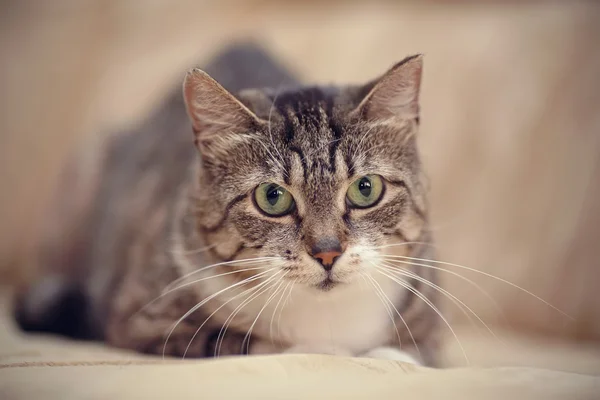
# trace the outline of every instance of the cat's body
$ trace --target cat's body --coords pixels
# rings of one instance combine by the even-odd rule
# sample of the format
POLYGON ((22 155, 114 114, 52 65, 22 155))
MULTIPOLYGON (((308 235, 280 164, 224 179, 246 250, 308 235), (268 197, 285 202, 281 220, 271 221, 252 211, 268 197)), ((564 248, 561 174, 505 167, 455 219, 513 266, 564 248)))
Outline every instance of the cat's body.
MULTIPOLYGON (((312 352, 407 359, 398 346, 431 365, 435 358, 436 321, 433 309, 416 294, 397 283, 399 276, 377 267, 394 261, 391 256, 432 257, 427 225, 427 210, 415 140, 421 60, 413 57, 401 62, 380 79, 361 87, 302 88, 257 49, 233 49, 207 69, 225 89, 199 70, 187 75, 183 100, 179 91, 142 125, 109 140, 96 173, 65 177, 54 218, 40 248, 40 263, 44 278, 24 292, 18 303, 18 318, 24 329, 57 331, 75 336, 97 338, 117 346, 152 353, 193 357, 246 353, 312 352), (255 87, 271 90, 242 90, 255 87), (383 295, 391 302, 384 306, 383 295)), ((433 269, 406 263, 407 273, 402 279, 434 302, 433 289, 421 280, 436 282, 433 269)))

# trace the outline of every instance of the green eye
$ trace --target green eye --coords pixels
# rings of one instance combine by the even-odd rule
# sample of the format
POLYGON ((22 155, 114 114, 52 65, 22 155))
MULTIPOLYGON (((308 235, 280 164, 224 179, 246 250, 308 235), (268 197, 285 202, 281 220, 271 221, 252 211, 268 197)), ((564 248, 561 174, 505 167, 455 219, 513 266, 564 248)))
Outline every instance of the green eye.
POLYGON ((352 183, 347 192, 346 198, 352 206, 358 208, 366 208, 374 206, 379 201, 383 194, 384 186, 382 178, 378 175, 368 175, 357 179, 352 183))
POLYGON ((261 211, 271 216, 282 216, 291 212, 295 206, 295 202, 291 194, 285 188, 273 183, 263 183, 256 188, 254 194, 255 203, 261 211))

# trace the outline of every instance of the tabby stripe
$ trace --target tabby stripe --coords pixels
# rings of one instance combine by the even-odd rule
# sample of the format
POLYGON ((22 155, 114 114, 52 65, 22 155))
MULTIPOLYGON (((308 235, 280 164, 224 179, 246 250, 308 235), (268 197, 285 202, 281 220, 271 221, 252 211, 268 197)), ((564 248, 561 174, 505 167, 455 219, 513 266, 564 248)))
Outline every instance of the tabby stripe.
POLYGON ((341 141, 341 129, 331 119, 329 123, 330 128, 334 134, 334 138, 332 142, 329 147, 329 158, 330 170, 334 175, 336 172, 336 165, 335 161, 336 157, 336 153, 341 141))
POLYGON ((290 117, 288 110, 283 107, 277 107, 280 115, 283 117, 284 129, 285 135, 284 139, 288 145, 292 143, 294 139, 295 131, 294 124, 290 117))
POLYGON ((342 138, 342 129, 333 117, 333 99, 329 97, 326 101, 325 113, 328 119, 328 124, 329 128, 333 135, 333 141, 329 147, 329 157, 330 169, 332 173, 336 173, 336 166, 335 162, 336 154, 337 149, 340 143, 340 139, 342 138))
POLYGON ((223 216, 219 222, 213 226, 209 227, 200 225, 200 229, 205 233, 213 233, 221 229, 228 218, 230 210, 234 206, 238 203, 246 198, 246 194, 242 194, 237 196, 226 205, 223 216))

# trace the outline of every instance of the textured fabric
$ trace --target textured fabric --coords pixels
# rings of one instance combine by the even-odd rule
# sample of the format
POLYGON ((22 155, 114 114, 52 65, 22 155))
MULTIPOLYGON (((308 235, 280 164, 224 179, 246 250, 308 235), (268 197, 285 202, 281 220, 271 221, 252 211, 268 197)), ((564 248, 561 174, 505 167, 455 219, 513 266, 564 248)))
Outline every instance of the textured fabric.
MULTIPOLYGON (((485 368, 477 367, 434 370, 391 361, 311 355, 289 355, 182 361, 172 359, 166 360, 107 348, 100 344, 70 342, 62 339, 23 336, 17 333, 5 316, 0 316, 0 399, 136 399, 192 398, 197 399, 284 399, 318 398, 329 399, 417 399, 422 400, 442 398, 463 399, 597 399, 600 392, 600 377, 588 374, 556 371, 540 368, 485 368)), ((593 373, 597 370, 589 362, 582 371, 593 373)))
POLYGON ((438 398, 477 399, 594 399, 600 392, 600 378, 587 375, 528 368, 464 369, 430 370, 394 362, 321 356, 288 355, 284 356, 234 358, 214 361, 167 362, 144 360, 124 360, 52 363, 48 362, 4 364, 0 367, 0 395, 5 399, 76 399, 199 398, 260 398, 264 399, 301 398, 355 398, 376 399, 395 398, 424 400, 438 398))

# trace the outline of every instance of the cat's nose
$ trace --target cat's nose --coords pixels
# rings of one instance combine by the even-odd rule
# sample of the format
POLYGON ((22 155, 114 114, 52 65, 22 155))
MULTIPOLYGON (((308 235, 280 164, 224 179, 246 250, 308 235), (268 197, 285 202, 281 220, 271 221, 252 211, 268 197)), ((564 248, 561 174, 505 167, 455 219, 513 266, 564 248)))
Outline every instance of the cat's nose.
POLYGON ((342 245, 338 238, 329 237, 317 240, 310 248, 310 255, 319 262, 326 271, 330 271, 333 267, 334 264, 342 254, 344 250, 342 245))

